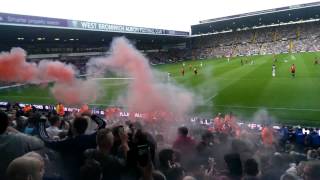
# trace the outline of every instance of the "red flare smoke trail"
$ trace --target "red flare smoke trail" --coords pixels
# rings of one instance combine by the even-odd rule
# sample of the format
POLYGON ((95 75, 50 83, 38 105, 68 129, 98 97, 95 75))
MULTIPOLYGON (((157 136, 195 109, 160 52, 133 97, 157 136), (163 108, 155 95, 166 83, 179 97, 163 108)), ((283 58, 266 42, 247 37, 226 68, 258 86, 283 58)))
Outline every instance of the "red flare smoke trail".
POLYGON ((51 62, 53 61, 51 61, 44 60, 39 62, 39 78, 49 81, 53 81, 61 83, 65 83, 70 84, 74 82, 75 78, 75 71, 71 65, 67 65, 61 62, 57 61, 51 62))
POLYGON ((9 82, 30 82, 36 79, 37 77, 38 71, 36 64, 32 63, 27 63, 25 59, 26 55, 26 53, 23 49, 19 48, 14 48, 9 52, 11 53, 5 52, 1 53, 0 56, 0 81, 9 82))
POLYGON ((193 102, 191 94, 185 90, 176 87, 172 85, 161 83, 156 80, 147 59, 124 38, 115 38, 112 43, 110 56, 105 58, 99 58, 91 60, 87 65, 89 72, 102 72, 107 69, 115 69, 126 73, 133 78, 132 82, 129 85, 126 101, 124 105, 128 107, 129 112, 151 113, 152 112, 165 112, 174 114, 174 116, 181 118, 189 110, 193 102))
POLYGON ((9 53, 5 52, 0 54, 0 81, 7 82, 32 83, 51 82, 56 82, 51 90, 54 97, 59 101, 64 103, 68 105, 82 105, 80 104, 91 102, 95 100, 97 95, 97 90, 95 82, 91 81, 84 81, 76 79, 76 72, 73 66, 65 64, 61 62, 57 61, 52 61, 44 60, 40 61, 38 65, 34 63, 26 62, 26 53, 23 49, 19 48, 13 48, 9 53))

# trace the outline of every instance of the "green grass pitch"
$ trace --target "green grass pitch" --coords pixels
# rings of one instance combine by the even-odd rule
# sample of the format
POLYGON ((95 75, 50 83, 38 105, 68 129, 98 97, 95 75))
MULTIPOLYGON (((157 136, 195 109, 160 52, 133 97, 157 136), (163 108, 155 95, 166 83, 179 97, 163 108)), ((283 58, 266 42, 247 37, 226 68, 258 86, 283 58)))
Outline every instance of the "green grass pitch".
MULTIPOLYGON (((157 70, 170 73, 172 81, 203 97, 203 104, 196 107, 195 113, 204 114, 211 117, 218 112, 232 112, 244 120, 252 120, 254 113, 263 108, 280 123, 316 126, 320 126, 320 65, 314 65, 314 61, 315 57, 320 57, 320 53, 300 53, 296 54, 286 54, 276 55, 276 77, 272 77, 272 73, 273 55, 243 57, 231 58, 229 63, 225 58, 214 59, 185 61, 185 77, 180 74, 182 63, 159 65, 153 67, 157 70), (292 79, 289 69, 293 62, 297 66, 296 77, 292 79), (193 75, 193 70, 188 69, 190 64, 198 69, 198 76, 193 75), (241 66, 240 59, 249 63, 241 66), (204 67, 199 67, 202 61, 204 67), (255 64, 250 64, 253 59, 255 64)), ((42 104, 52 104, 56 103, 47 88, 40 88, 34 85, 24 87, 0 90, 0 101, 15 101, 27 103, 42 104)), ((117 94, 124 90, 130 80, 112 80, 101 80, 101 84, 106 90, 106 94, 96 102, 97 106, 102 105, 111 105, 115 103, 117 94)))

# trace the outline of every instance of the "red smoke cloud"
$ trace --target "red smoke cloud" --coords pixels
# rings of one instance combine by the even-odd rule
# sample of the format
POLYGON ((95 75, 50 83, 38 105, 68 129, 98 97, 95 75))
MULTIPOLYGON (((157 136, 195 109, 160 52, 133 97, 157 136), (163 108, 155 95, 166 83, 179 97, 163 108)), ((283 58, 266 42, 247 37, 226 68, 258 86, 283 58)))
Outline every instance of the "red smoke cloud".
POLYGON ((51 91, 56 99, 60 102, 62 102, 68 105, 80 105, 84 103, 92 102, 96 99, 97 95, 97 90, 95 82, 89 80, 85 81, 76 79, 76 72, 72 65, 68 65, 58 61, 52 61, 44 60, 40 61, 38 65, 34 63, 26 62, 26 53, 23 49, 19 48, 13 48, 10 53, 6 52, 0 54, 0 81, 9 82, 30 83, 55 82, 54 86, 52 87, 51 91))
POLYGON ((91 60, 87 65, 89 74, 96 72, 102 72, 107 69, 125 72, 130 76, 134 78, 129 85, 128 91, 123 105, 127 106, 129 112, 151 113, 154 112, 165 112, 168 114, 173 114, 175 118, 182 118, 192 106, 193 98, 191 94, 185 90, 172 85, 172 84, 163 83, 156 80, 147 59, 137 50, 131 45, 128 42, 125 38, 115 38, 111 47, 111 56, 104 58, 99 58, 91 60))
POLYGON ((95 81, 89 81, 91 80, 86 81, 80 80, 73 80, 75 81, 71 84, 56 83, 52 88, 51 91, 56 100, 63 103, 73 105, 80 105, 88 103, 93 102, 95 101, 98 95, 97 86, 98 88, 98 86, 95 81))
MULTIPOLYGON (((123 38, 116 38, 113 42, 111 48, 111 55, 108 57, 104 57, 91 60, 87 65, 88 69, 88 74, 101 73, 108 69, 116 72, 125 73, 134 78, 130 83, 126 96, 124 97, 123 105, 128 107, 129 112, 137 112, 151 114, 170 114, 167 118, 181 119, 190 109, 193 103, 193 98, 192 94, 185 90, 174 85, 158 81, 153 72, 146 58, 123 38)), ((39 83, 44 82, 56 82, 51 89, 53 96, 59 101, 68 105, 80 105, 92 102, 97 98, 98 92, 97 85, 94 81, 88 80, 87 81, 81 80, 75 78, 76 73, 73 67, 60 62, 44 60, 38 64, 26 62, 26 55, 25 51, 19 48, 13 48, 10 53, 2 53, 0 56, 0 81, 11 82, 39 83)))
POLYGON ((23 49, 19 48, 14 48, 9 52, 11 53, 5 52, 1 53, 0 56, 0 81, 9 82, 30 82, 36 79, 38 74, 38 70, 36 64, 32 63, 27 63, 25 57, 26 59, 26 53, 23 49))
POLYGON ((39 74, 40 78, 45 80, 48 81, 53 81, 61 83, 67 83, 69 84, 74 82, 75 78, 75 71, 71 65, 67 65, 61 62, 57 61, 51 62, 53 61, 51 61, 44 60, 39 62, 39 74))
POLYGON ((111 60, 107 61, 105 65, 109 66, 111 68, 119 69, 126 72, 134 78, 129 85, 129 95, 127 99, 127 105, 131 112, 139 112, 162 111, 169 111, 168 107, 166 104, 166 98, 163 98, 160 93, 156 90, 153 82, 154 78, 150 67, 146 58, 131 46, 130 46, 126 40, 122 39, 115 39, 112 45, 112 51, 111 60))

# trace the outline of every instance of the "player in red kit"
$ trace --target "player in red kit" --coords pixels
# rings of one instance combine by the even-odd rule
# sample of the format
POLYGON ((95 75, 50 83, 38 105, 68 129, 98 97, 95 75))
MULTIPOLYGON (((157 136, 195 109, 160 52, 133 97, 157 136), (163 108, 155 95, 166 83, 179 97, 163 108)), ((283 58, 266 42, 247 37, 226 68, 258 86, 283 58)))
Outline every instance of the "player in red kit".
POLYGON ((296 67, 295 64, 292 64, 291 68, 290 69, 293 79, 295 76, 296 67))
POLYGON ((184 76, 185 72, 184 68, 182 68, 181 71, 182 76, 184 76))

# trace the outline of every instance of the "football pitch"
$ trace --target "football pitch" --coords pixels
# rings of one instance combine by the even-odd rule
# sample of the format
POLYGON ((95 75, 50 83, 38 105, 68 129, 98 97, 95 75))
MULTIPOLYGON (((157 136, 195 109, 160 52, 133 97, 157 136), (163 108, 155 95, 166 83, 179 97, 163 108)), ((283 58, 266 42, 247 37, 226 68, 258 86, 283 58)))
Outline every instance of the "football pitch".
MULTIPOLYGON (((171 81, 176 83, 188 89, 195 94, 203 98, 202 104, 197 104, 194 113, 211 117, 219 112, 224 113, 231 112, 235 114, 242 120, 253 120, 254 114, 260 110, 265 109, 273 118, 277 123, 306 125, 313 126, 320 126, 320 64, 316 65, 314 63, 315 57, 320 57, 320 53, 299 53, 295 54, 286 54, 276 55, 277 62, 273 62, 274 57, 273 55, 243 57, 230 58, 229 63, 226 58, 185 61, 180 63, 152 66, 157 70, 162 71, 171 75, 171 81), (296 66, 296 77, 292 79, 290 71, 290 66, 294 63, 296 66), (272 64, 276 64, 276 77, 272 77, 272 64), (189 68, 189 65, 198 69, 198 75, 194 75, 193 70, 189 68), (185 63, 185 75, 181 76, 181 69, 185 63), (241 60, 245 63, 241 66, 241 60)), ((0 89, 0 101, 6 101, 39 104, 53 104, 57 102, 51 96, 48 88, 43 88, 33 85, 28 85, 18 88, 0 89)), ((125 92, 130 79, 105 79, 99 81, 105 90, 104 95, 95 102, 94 106, 101 106, 116 105, 117 99, 117 94, 125 92)))

